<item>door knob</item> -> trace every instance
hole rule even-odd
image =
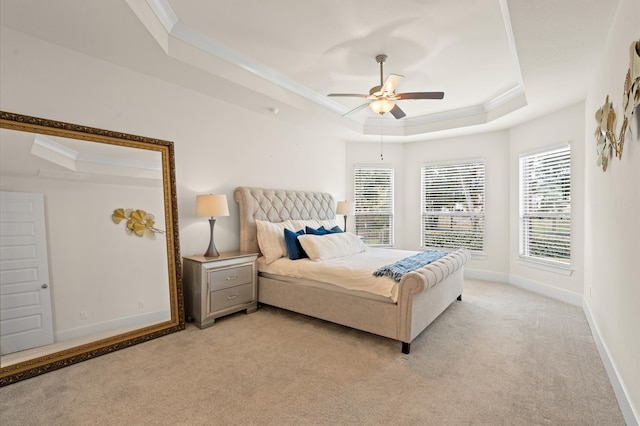
[[[40,286],[44,289],[48,288],[48,286],[45,282],[45,284],[43,284]]]

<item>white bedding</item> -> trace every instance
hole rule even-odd
[[[389,277],[374,277],[373,273],[376,269],[417,253],[412,251],[367,247],[366,251],[338,258],[323,260],[317,260],[303,259],[293,260],[283,257],[268,264],[263,257],[258,259],[258,270],[265,273],[312,280],[329,283],[342,287],[346,289],[366,292],[389,299],[395,303],[397,299],[397,283]]]

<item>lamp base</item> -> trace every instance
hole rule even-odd
[[[220,255],[218,251],[215,246],[214,239],[214,229],[215,221],[214,217],[209,219],[210,227],[210,242],[207,250],[204,254],[205,257],[219,257]]]
[[[344,232],[347,232],[347,215],[344,215]]]

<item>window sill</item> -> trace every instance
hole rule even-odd
[[[487,257],[487,253],[484,251],[478,251],[470,250],[468,249],[472,259],[476,259],[485,260]],[[454,252],[455,251],[459,249],[454,249],[439,247],[428,247],[420,246],[418,250],[420,251],[431,250],[435,250],[442,251],[448,253]]]
[[[536,259],[527,257],[519,256],[518,260],[521,264],[543,270],[564,275],[568,276],[572,275],[573,271],[570,264],[563,264],[555,262]]]
[[[482,251],[469,251],[472,259],[485,260],[486,260],[487,256],[486,252]]]

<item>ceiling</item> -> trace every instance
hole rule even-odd
[[[130,147],[38,134],[2,128],[0,132],[0,169],[3,175],[31,178],[58,179],[130,186],[162,187],[162,169],[161,156],[159,152]]]
[[[1,25],[109,62],[168,81],[246,109],[328,133],[348,141],[376,141],[382,131],[389,141],[406,142],[502,129],[583,101],[592,78],[619,0],[396,0],[392,2],[377,0],[269,0],[204,1],[182,0],[0,0]],[[340,116],[362,103],[362,99],[326,97],[330,93],[366,93],[380,82],[377,54],[387,54],[384,79],[390,73],[404,75],[397,92],[445,91],[444,100],[405,100],[398,103],[408,116],[397,121],[389,113],[381,116],[366,109],[346,117]]]

